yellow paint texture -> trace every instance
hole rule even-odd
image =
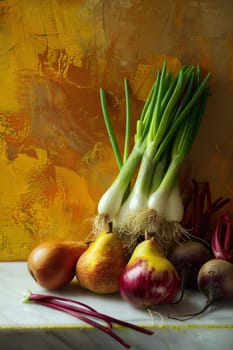
[[[33,1],[2,1],[0,5],[0,17],[1,23],[0,40],[1,44],[0,63],[1,82],[0,87],[0,159],[1,173],[0,196],[0,258],[8,260],[25,259],[33,246],[39,242],[52,236],[61,239],[84,239],[91,229],[91,220],[95,212],[95,203],[90,193],[86,179],[78,174],[80,160],[98,140],[91,131],[96,128],[99,110],[96,104],[98,90],[88,85],[91,75],[95,76],[95,70],[90,69],[91,61],[96,62],[93,53],[96,49],[96,34],[98,11],[93,11],[98,5],[99,1]],[[90,61],[85,68],[85,55],[90,56]],[[101,31],[97,39],[101,42]],[[89,103],[90,109],[86,108]]]
[[[124,133],[124,104],[123,77],[127,77],[130,82],[133,126],[152,82],[157,68],[165,57],[174,72],[182,63],[193,64],[200,63],[204,71],[211,70],[213,75],[211,86],[212,93],[205,117],[196,141],[186,165],[191,177],[195,177],[199,180],[209,180],[214,190],[214,194],[226,196],[233,195],[232,164],[232,139],[233,47],[232,42],[233,32],[232,17],[233,5],[232,1],[182,0],[137,0],[121,1],[99,0],[1,0],[0,5],[0,165],[1,172],[0,189],[0,260],[26,259],[30,251],[37,243],[50,237],[61,239],[83,239],[89,234],[98,199],[114,178],[117,169],[104,125],[99,98],[99,87],[103,86],[107,90],[113,125],[122,148]]]

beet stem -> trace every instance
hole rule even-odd
[[[67,313],[107,333],[114,338],[120,343],[127,348],[131,347],[124,340],[115,334],[112,330],[112,322],[117,324],[134,330],[151,336],[154,332],[150,330],[140,326],[135,325],[131,323],[117,319],[106,314],[100,313],[93,308],[84,303],[68,298],[51,295],[37,294],[31,293],[30,291],[26,291],[26,295],[23,302],[33,301],[42,305],[62,311]],[[106,322],[107,326],[104,326],[82,315],[88,315]]]
[[[223,244],[224,249],[227,253],[230,249],[230,247],[232,239],[233,232],[232,229],[232,225],[229,213],[227,211],[224,215],[225,229],[225,238]]]
[[[106,322],[109,328],[112,328],[112,323],[106,318],[108,317],[104,317],[99,313],[93,309],[91,308],[90,310],[89,308],[87,309],[86,310],[81,307],[81,308],[78,307],[64,302],[60,300],[54,300],[56,299],[52,300],[52,303],[55,305],[61,306],[66,308],[72,311],[79,312],[83,314],[91,316],[102,320]]]
[[[68,305],[68,303],[71,303],[79,305],[84,307],[85,308],[89,309],[90,311],[97,312],[95,309],[84,303],[78,301],[63,297],[52,295],[37,294],[31,293],[29,297],[31,301],[44,300],[58,300],[66,302],[66,305]]]
[[[124,347],[129,349],[131,346],[127,343],[120,337],[111,330],[111,328],[107,327],[104,326],[82,315],[76,311],[71,310],[66,307],[60,306],[52,301],[47,301],[37,300],[36,302],[41,305],[52,308],[57,310],[62,311],[74,317],[79,319],[84,322],[106,333],[120,343]]]
[[[211,239],[210,227],[213,214],[215,213],[225,205],[230,202],[230,198],[219,197],[213,202],[209,182],[197,182],[194,178],[192,181],[193,186],[192,191],[188,198],[188,199],[184,208],[184,213],[182,221],[182,225],[187,229],[192,231],[193,236],[197,238],[202,237],[204,240],[209,242]]]
[[[213,253],[216,258],[220,258],[224,260],[231,260],[232,241],[233,239],[233,229],[231,220],[230,216],[228,212],[225,212],[219,219],[217,223],[213,233],[211,242],[211,246]]]
[[[223,207],[223,206],[227,204],[231,201],[230,198],[222,199],[222,197],[219,197],[216,201],[212,203],[212,213],[216,212],[217,211]]]
[[[195,313],[191,314],[185,314],[181,316],[171,315],[166,316],[171,319],[182,321],[185,321],[193,318],[202,314],[207,311],[210,306],[211,306],[212,302],[207,300],[207,301],[201,310]]]
[[[75,311],[75,310],[79,312],[86,312],[86,311],[71,305],[67,303],[71,303],[76,304],[83,306],[83,307],[88,309],[93,312],[92,316],[96,315],[100,315],[96,317],[101,316],[103,320],[113,322],[117,324],[134,330],[145,334],[152,335],[153,333],[154,332],[150,330],[140,326],[135,325],[126,321],[124,321],[114,318],[111,316],[101,313],[100,313],[93,308],[84,303],[72,299],[51,295],[47,295],[30,293],[29,300],[33,301],[42,300],[58,300],[66,302],[65,307],[67,307]]]

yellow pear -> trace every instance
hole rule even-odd
[[[122,242],[116,233],[110,232],[103,232],[90,244],[88,248],[81,256],[77,262],[76,267],[76,275],[79,285],[95,293],[106,294],[117,292],[120,276],[128,260]]]

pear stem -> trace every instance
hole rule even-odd
[[[112,221],[109,221],[108,224],[108,229],[107,233],[109,233],[113,232],[113,225]]]

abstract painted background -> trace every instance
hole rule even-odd
[[[118,0],[0,0],[0,172],[0,260],[25,259],[34,245],[48,237],[57,237],[61,239],[78,239],[86,237],[91,229],[91,219],[95,216],[97,200],[115,176],[116,166],[105,129],[99,99],[99,86],[107,90],[111,108],[111,114],[118,138],[122,139],[124,128],[124,107],[123,78],[127,77],[130,81],[132,110],[134,120],[139,114],[143,99],[156,69],[166,57],[174,70],[179,63],[190,64],[200,63],[204,71],[213,71],[211,85],[212,95],[199,134],[183,171],[200,180],[210,180],[214,195],[233,196],[233,23],[232,19],[233,1],[229,0]]]

